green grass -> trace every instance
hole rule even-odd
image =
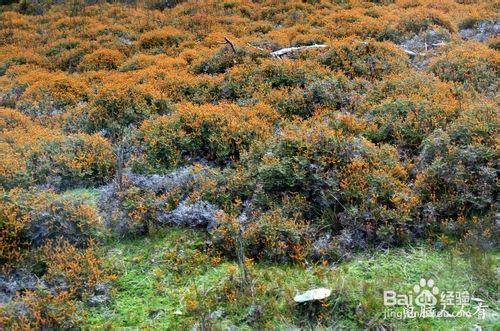
[[[86,188],[81,188],[79,189],[75,189],[66,191],[61,194],[62,198],[82,200],[88,204],[95,206],[96,205],[99,198],[99,191],[98,189]]]
[[[249,267],[253,285],[241,291],[240,277],[235,263],[228,261],[216,261],[205,252],[204,234],[193,230],[172,229],[167,233],[148,238],[109,243],[106,249],[105,263],[118,277],[114,285],[113,300],[107,305],[90,309],[86,323],[89,328],[105,328],[134,327],[149,329],[183,329],[190,328],[203,319],[217,329],[235,326],[241,329],[285,329],[302,324],[298,309],[292,298],[298,292],[321,286],[332,289],[333,293],[324,309],[321,321],[325,325],[348,329],[381,326],[398,329],[469,330],[475,324],[480,324],[484,330],[500,328],[498,318],[479,320],[475,318],[447,319],[442,318],[405,320],[384,319],[383,291],[391,289],[405,294],[422,278],[432,278],[441,291],[469,291],[473,297],[479,297],[485,300],[489,307],[496,309],[498,283],[486,274],[488,270],[496,276],[499,254],[491,252],[486,254],[467,256],[459,251],[450,249],[438,251],[424,244],[417,246],[358,254],[352,259],[336,265],[283,265],[256,263]],[[259,313],[251,313],[252,303],[259,308]],[[207,318],[212,313],[220,317]],[[473,271],[478,265],[481,272]]]

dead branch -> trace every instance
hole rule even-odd
[[[291,47],[285,48],[272,52],[268,53],[271,58],[279,58],[282,56],[292,52],[308,49],[326,48],[330,46],[323,44],[314,44],[312,45],[296,47]],[[221,44],[225,43],[229,45],[234,53],[235,55],[236,53],[236,48],[233,42],[231,42],[226,36],[224,42],[220,42]],[[262,51],[267,51],[267,50],[257,46],[255,46],[249,43],[247,43],[248,46],[256,49]]]
[[[237,54],[236,49],[233,43],[226,37],[224,38],[226,43],[229,44],[234,54],[236,54],[236,52]]]
[[[270,55],[273,58],[278,58],[289,53],[296,51],[300,51],[306,49],[325,48],[329,47],[327,46],[329,45],[321,44],[316,44],[312,45],[295,47],[284,48],[277,51],[271,52]]]
[[[404,48],[404,52],[411,56],[412,57],[414,57],[418,55],[423,55],[419,53],[418,53],[405,49]]]

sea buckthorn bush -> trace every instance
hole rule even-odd
[[[46,56],[50,59],[52,66],[57,69],[69,72],[75,72],[78,68],[83,58],[89,54],[95,47],[91,43],[74,39],[70,39],[66,40],[62,40],[48,46],[45,52]]]
[[[138,43],[141,48],[146,50],[167,48],[171,48],[179,46],[184,37],[184,33],[178,29],[171,27],[164,27],[166,28],[146,32],[140,36]]]
[[[1,192],[2,217],[1,230],[2,253],[1,260],[4,265],[14,265],[31,254],[33,248],[44,246],[48,243],[62,238],[69,244],[79,247],[85,247],[90,239],[98,239],[104,236],[104,230],[102,222],[96,210],[91,206],[81,201],[69,200],[50,191],[30,192],[15,189],[15,190]]]
[[[82,70],[113,70],[118,68],[121,64],[124,61],[125,57],[120,51],[111,49],[98,49],[91,53],[84,56],[79,64],[79,68]]]
[[[13,301],[6,304],[0,312],[0,317],[4,326],[15,329],[48,328],[74,328],[81,324],[86,313],[85,307],[82,300],[92,294],[96,285],[106,281],[106,276],[97,253],[97,247],[93,246],[83,249],[79,249],[63,241],[56,243],[51,243],[44,246],[39,253],[38,262],[44,266],[43,282],[36,290],[27,290],[21,294]]]
[[[217,228],[211,235],[215,246],[228,255],[233,255],[239,245],[236,241],[237,236],[241,236],[241,240],[244,246],[246,255],[249,258],[260,260],[266,260],[280,263],[284,263],[292,261],[301,262],[309,255],[311,246],[308,242],[310,235],[307,224],[303,221],[284,217],[281,210],[273,210],[263,214],[253,222],[251,226],[246,227],[242,230],[237,227],[240,227],[239,220],[232,219],[229,215],[224,215],[219,218],[220,225]]]
[[[266,59],[261,61],[260,65],[252,68],[247,64],[236,65],[230,69],[224,77],[221,88],[221,96],[225,99],[245,104],[252,103],[252,99],[259,100],[263,98],[270,103],[275,102],[271,96],[269,91],[276,92],[285,92],[289,89],[305,89],[308,85],[320,80],[326,80],[333,75],[331,71],[315,62],[310,60],[296,60],[284,59],[280,61]]]
[[[115,234],[121,236],[132,236],[145,235],[149,231],[153,231],[156,224],[156,220],[158,205],[158,198],[154,191],[149,190],[135,186],[126,184],[125,188],[120,192],[113,192],[112,198],[115,202],[117,208],[110,208],[114,202],[103,200],[107,198],[111,201],[110,197],[103,197],[102,201],[110,206],[103,206],[103,215],[105,215],[108,228],[112,229]]]
[[[241,154],[245,152],[254,141],[262,139],[273,133],[273,124],[276,118],[275,112],[267,106],[259,105],[248,107],[241,107],[231,104],[222,104],[217,106],[203,106],[187,105],[179,108],[176,113],[145,122],[141,127],[141,144],[145,148],[147,160],[155,167],[170,168],[184,164],[190,159],[204,159],[222,164],[226,162],[238,160]]]
[[[498,90],[498,77],[499,79],[498,69],[500,62],[500,58],[497,51],[489,49],[485,46],[478,43],[471,42],[466,44],[455,47],[451,47],[448,51],[432,60],[429,70],[444,80],[463,83],[467,87],[471,88],[482,93],[495,94]]]
[[[94,291],[95,286],[106,281],[95,240],[102,240],[105,235],[103,225],[96,209],[85,202],[58,195],[49,191],[24,191],[16,189],[10,191],[0,190],[0,261],[2,265],[2,275],[6,277],[25,275],[13,284],[21,289],[9,300],[1,305],[0,317],[3,326],[9,328],[32,328],[57,327],[72,328],[81,323],[85,308],[83,304]]]
[[[418,174],[416,184],[420,194],[425,213],[434,221],[436,226],[443,222],[451,222],[454,230],[450,231],[455,235],[463,235],[470,228],[474,228],[469,224],[472,216],[479,218],[487,218],[495,202],[493,197],[497,194],[497,179],[496,160],[498,156],[494,134],[498,126],[498,122],[493,105],[470,107],[445,130],[438,129],[428,136],[422,144],[422,148],[419,157],[421,170]]]
[[[455,29],[453,24],[440,12],[436,10],[430,10],[418,10],[405,13],[399,20],[395,28],[398,31],[402,34],[401,37],[410,36],[416,34],[435,28],[439,27],[444,28],[453,33]]]
[[[336,76],[311,82],[306,88],[296,88],[292,90],[285,90],[281,91],[283,95],[276,101],[276,107],[281,114],[288,117],[298,116],[304,118],[310,117],[318,108],[336,110],[346,109],[350,107],[355,91],[355,85],[342,75]]]
[[[20,83],[28,85],[26,89],[19,100],[19,109],[24,113],[33,117],[39,117],[45,115],[57,115],[65,112],[68,107],[87,100],[89,91],[87,84],[83,80],[63,73],[51,74],[48,72],[40,71],[27,74],[20,77]]]
[[[342,228],[351,229],[365,226],[362,230],[369,241],[395,242],[406,239],[396,237],[406,231],[406,223],[412,221],[412,210],[418,202],[418,198],[406,181],[408,173],[400,161],[397,151],[389,145],[376,146],[361,137],[347,136],[325,124],[307,124],[287,128],[264,149],[253,156],[259,156],[255,171],[257,178],[257,187],[262,187],[261,191],[256,193],[255,203],[263,208],[276,204],[285,196],[292,194],[302,196],[307,202],[307,207],[302,216],[308,219],[313,219],[320,224],[326,222],[333,228]],[[392,234],[393,238],[384,238],[387,227]]]
[[[63,188],[102,185],[110,180],[113,176],[115,164],[115,156],[111,148],[109,141],[98,135],[81,135],[72,135],[61,141],[48,141],[41,144],[38,149],[32,153],[27,161],[27,171],[32,174],[35,183],[46,183],[57,188]]]
[[[124,130],[131,126],[138,126],[145,120],[155,115],[162,115],[170,112],[172,108],[171,104],[168,100],[154,95],[145,90],[132,86],[117,85],[110,83],[104,86],[95,97],[93,102],[86,112],[87,129],[93,132],[104,130],[113,137],[122,135]]]
[[[416,74],[409,76],[404,74],[389,77],[385,80],[373,86],[356,108],[356,113],[372,123],[378,128],[374,131],[364,133],[373,142],[391,143],[406,148],[417,148],[425,137],[437,128],[445,128],[453,119],[457,117],[465,100],[466,95],[453,85],[440,81],[432,76],[421,74]]]
[[[218,51],[211,57],[205,60],[198,64],[194,68],[194,72],[198,74],[217,74],[224,73],[227,69],[232,67],[240,62],[241,63],[245,53],[244,51],[240,49],[236,50],[236,54],[230,47],[224,47]]]
[[[92,135],[80,134],[65,136],[60,132],[48,130],[33,122],[26,117],[13,110],[6,110],[1,115],[2,121],[0,125],[2,129],[0,139],[5,156],[0,163],[2,171],[0,178],[3,187],[10,188],[18,186],[25,187],[38,184],[51,186],[56,189],[64,189],[70,187],[75,187],[99,185],[109,180],[114,171],[114,155],[108,141],[98,135]]]
[[[363,41],[348,39],[339,42],[332,45],[330,50],[324,54],[320,60],[322,64],[329,67],[334,70],[340,70],[350,77],[360,77],[368,79],[380,79],[389,74],[393,74],[401,71],[407,67],[407,58],[401,49],[389,42]]]

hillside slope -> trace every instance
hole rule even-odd
[[[498,104],[499,30],[498,4],[493,1],[438,0],[170,1],[61,1],[27,0],[0,2],[0,326],[10,329],[134,327],[143,328],[209,328],[277,329],[317,327],[402,329],[498,328]],[[455,318],[400,318],[383,314],[403,312],[403,306],[384,306],[384,291],[412,293],[412,303],[458,313],[460,305],[451,307],[443,291],[467,291],[467,309],[485,314]],[[294,295],[316,287],[326,287],[331,295],[305,304],[294,302]]]

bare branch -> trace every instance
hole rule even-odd
[[[297,51],[308,49],[322,48],[326,48],[330,46],[323,44],[315,44],[313,45],[306,46],[294,47],[284,48],[270,53],[270,56],[274,58],[278,58],[284,55],[292,52]]]
[[[229,44],[234,54],[236,54],[236,52],[237,54],[236,49],[233,43],[226,37],[224,38],[226,43]]]

